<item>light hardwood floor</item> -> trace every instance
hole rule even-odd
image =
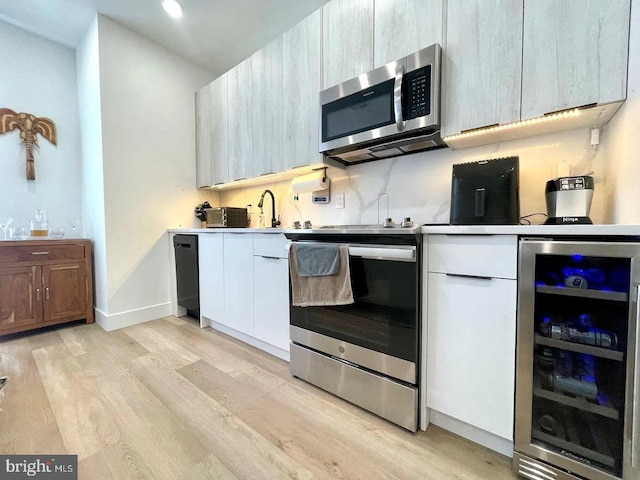
[[[37,332],[0,338],[0,375],[10,376],[0,408],[0,453],[39,454],[70,453],[79,455],[79,479],[298,479],[422,479],[517,479],[510,469],[509,459],[431,425],[427,432],[410,433],[382,419],[289,375],[287,363],[210,329],[201,329],[190,319],[169,317],[108,333],[95,324],[72,324]]]

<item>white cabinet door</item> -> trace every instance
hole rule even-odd
[[[516,306],[516,280],[474,278],[436,273],[428,273],[427,312],[427,407],[509,440],[513,437]]]
[[[323,90],[371,70],[373,65],[373,13],[374,9],[373,0],[337,0],[327,3],[322,7],[323,17],[323,33],[322,37],[323,47]]]
[[[253,144],[252,155],[253,161],[252,176],[257,176],[282,171],[284,163],[282,157],[282,97],[283,93],[282,74],[282,37],[279,37],[251,56],[251,65],[253,81],[252,99]]]
[[[375,0],[374,53],[374,68],[384,65],[436,43],[442,45],[443,0]]]
[[[209,185],[224,183],[229,181],[228,140],[227,115],[227,74],[223,74],[210,84],[211,96],[211,127],[212,183]]]
[[[253,235],[240,233],[236,234],[230,233],[224,233],[224,272],[225,312],[223,324],[250,336],[254,336],[253,307]]]
[[[275,346],[289,352],[289,278],[288,259],[264,256],[254,256],[254,310],[255,338]]]
[[[225,298],[223,256],[223,234],[207,233],[198,235],[199,255],[199,287],[201,314],[202,316],[219,323],[225,323]]]
[[[252,91],[253,86],[251,64],[251,59],[247,59],[232,69],[227,74],[228,86],[228,144],[229,166],[229,181],[252,177],[253,142]]]
[[[211,97],[211,85],[207,85],[195,93],[196,119],[196,179],[198,188],[213,185],[212,168],[212,138]]]
[[[521,85],[523,0],[448,0],[447,5],[447,24],[445,45],[443,49],[443,106],[442,135],[450,135],[466,130],[497,124],[513,122],[520,119],[520,95]]]
[[[524,9],[523,71],[522,88],[522,118],[528,118],[559,110],[595,103],[604,103],[618,101],[626,97],[627,62],[628,55],[630,0],[594,0],[573,2],[564,0],[526,0]]]
[[[321,28],[322,13],[321,8],[283,34],[283,150],[284,170],[320,161],[322,156],[319,152],[319,93],[321,89],[321,45],[322,33]]]

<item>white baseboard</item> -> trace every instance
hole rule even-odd
[[[133,310],[108,315],[95,307],[95,320],[104,330],[111,331],[165,317],[171,315],[171,303],[160,304]]]
[[[243,333],[204,317],[201,318],[201,327],[210,326],[210,327],[246,343],[288,362],[290,361],[290,354],[289,352],[262,341]]]
[[[433,410],[429,410],[429,423],[433,424],[499,453],[511,458],[513,457],[513,441],[501,437],[473,426],[442,413]]]

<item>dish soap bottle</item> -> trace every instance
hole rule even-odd
[[[265,228],[266,225],[265,216],[262,208],[260,208],[259,221],[259,228]]]

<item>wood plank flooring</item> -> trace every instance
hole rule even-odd
[[[78,454],[80,479],[190,479],[266,479],[344,479],[497,480],[518,478],[511,472],[509,459],[431,425],[427,432],[410,433],[382,419],[291,376],[287,363],[213,330],[201,329],[190,318],[166,318],[108,333],[95,324],[72,324],[0,338],[0,375],[10,376],[0,407],[0,454]]]

